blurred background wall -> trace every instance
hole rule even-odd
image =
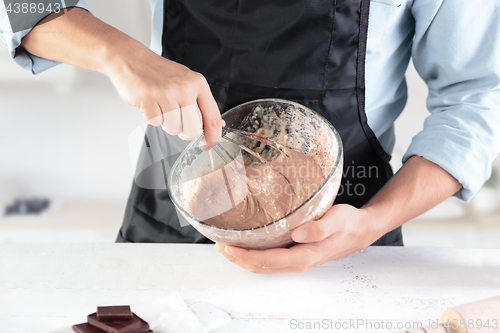
[[[131,184],[131,171],[128,157],[127,138],[132,129],[141,124],[141,114],[121,101],[108,79],[102,75],[86,71],[66,65],[61,65],[35,76],[15,64],[8,56],[6,49],[3,44],[0,48],[0,141],[1,150],[0,159],[0,199],[3,204],[14,196],[27,196],[31,195],[48,196],[56,200],[124,200]],[[89,0],[88,5],[96,16],[149,45],[150,31],[150,7],[147,0],[127,0],[126,7],[121,0]]]
[[[127,143],[129,133],[144,121],[140,112],[122,102],[108,79],[101,75],[62,64],[37,76],[17,66],[9,57],[3,43],[0,47],[0,215],[0,242],[59,241],[113,241],[121,222],[124,207],[132,181],[132,172]],[[405,226],[405,242],[410,245],[500,247],[499,219],[500,195],[499,182],[493,178],[469,206],[453,198]],[[150,44],[151,12],[148,0],[86,0],[87,4],[96,16],[146,44]],[[407,74],[410,96],[406,109],[396,123],[397,144],[393,155],[392,164],[395,171],[401,167],[401,159],[413,136],[422,129],[424,119],[428,114],[425,105],[427,89],[411,64]],[[38,216],[4,216],[2,210],[19,198],[48,198],[51,202],[50,209]],[[497,159],[496,170],[500,166]]]

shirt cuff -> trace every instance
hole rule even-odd
[[[426,120],[424,129],[414,137],[406,153],[403,157],[403,164],[412,156],[416,155],[424,158],[440,166],[460,182],[463,188],[453,195],[467,202],[469,202],[480,189],[486,180],[490,179],[493,160],[498,154],[500,140],[495,133],[495,126],[484,126],[475,130],[470,114],[472,110],[460,110],[456,110],[449,114],[445,111],[429,116]],[[498,112],[492,110],[488,111],[482,111],[490,114],[485,117],[476,116],[488,123],[487,118],[490,124],[499,124]]]
[[[7,13],[4,4],[0,4],[0,38],[6,45],[10,55],[17,64],[35,74],[40,73],[59,64],[58,62],[39,57],[36,56],[30,53],[21,46],[22,38],[32,30],[28,29],[13,33]],[[89,8],[83,0],[80,0],[74,7],[82,8],[90,12]],[[60,8],[66,8],[70,6],[63,6]]]

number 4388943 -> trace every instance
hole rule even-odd
[[[457,330],[459,328],[463,330],[468,329],[490,329],[490,328],[495,330],[499,328],[498,319],[487,320],[483,322],[483,320],[479,319],[476,320],[472,319],[465,320],[465,319],[458,320],[454,318],[452,321],[448,320],[442,325],[448,329]]]
[[[61,4],[56,2],[55,4],[49,3],[47,6],[43,3],[9,3],[6,9],[7,13],[11,14],[12,13],[17,14],[24,13],[22,14],[47,13],[52,13],[50,12],[59,13],[61,10]]]

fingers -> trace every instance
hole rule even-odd
[[[203,121],[204,134],[206,142],[208,147],[212,147],[220,141],[222,132],[222,121],[220,111],[212,95],[209,86],[205,81],[206,86],[202,88],[198,96],[197,101],[202,115]]]
[[[334,233],[336,229],[333,220],[332,222],[333,213],[330,208],[321,219],[309,222],[293,231],[292,238],[295,242],[300,243],[305,243],[316,242],[321,241],[327,238]]]
[[[147,123],[153,126],[159,126],[163,124],[163,115],[160,107],[156,102],[152,101],[147,101],[147,102],[141,105],[140,109],[143,114],[144,114],[144,118],[146,119]]]
[[[230,246],[223,246],[218,244],[214,247],[229,260],[234,263],[242,267],[255,273],[263,273],[270,274],[288,271],[289,272],[301,272],[313,267],[316,260],[316,256],[315,252],[310,250],[308,245],[300,244],[287,249],[282,248],[266,250],[247,250],[242,248]]]
[[[276,274],[281,273],[289,271],[285,269],[276,269],[259,267],[252,265],[246,263],[228,254],[222,249],[225,247],[219,244],[215,244],[215,249],[221,253],[224,257],[233,263],[253,273],[258,274]]]
[[[298,243],[306,243],[319,242],[324,240],[335,234],[344,235],[348,235],[355,227],[355,222],[359,220],[359,210],[349,205],[343,204],[339,204],[333,206],[325,213],[323,217],[317,220],[307,223],[293,231],[292,236],[293,240]]]
[[[299,269],[293,268],[268,268],[256,266],[245,262],[229,254],[224,251],[224,246],[219,244],[215,244],[215,249],[223,255],[227,259],[238,266],[256,274],[276,274],[286,272],[301,272],[304,271]]]
[[[182,107],[175,108],[171,107],[165,107],[161,108],[169,111],[163,113],[163,122],[162,127],[169,135],[177,135],[184,140],[193,140],[202,134],[202,120],[200,112],[196,104],[193,104]]]
[[[223,122],[217,105],[211,93],[210,88],[202,75],[198,74],[191,79],[192,84],[184,86],[184,90],[179,93],[169,93],[164,95],[164,99],[162,103],[163,117],[163,122],[162,127],[169,135],[177,135],[184,140],[192,140],[200,136],[204,132],[204,146],[206,141],[212,146],[220,141]]]
[[[184,140],[192,140],[196,138],[201,135],[203,130],[202,127],[202,120],[200,111],[195,103],[190,105],[184,106],[181,107],[182,127],[182,131],[179,135],[180,138]]]
[[[292,238],[295,242],[299,243],[303,243],[318,242],[323,240],[327,238],[332,235],[335,231],[334,223],[330,220],[325,220],[323,217],[322,219],[310,222],[301,227],[296,229],[292,234]]]
[[[177,135],[182,133],[183,128],[181,110],[177,104],[175,107],[171,106],[167,106],[164,104],[162,105],[163,117],[163,122],[162,127],[164,131],[171,135]]]

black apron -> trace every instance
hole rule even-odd
[[[365,90],[364,78],[369,6],[370,0],[164,0],[163,56],[204,75],[222,112],[247,101],[264,98],[277,98],[295,101],[318,112],[333,124],[341,136],[344,147],[344,176],[335,203],[347,203],[360,208],[393,176],[389,163],[390,157],[383,149],[368,124],[364,108]],[[165,166],[171,166],[179,154],[174,154],[143,170],[132,186],[119,239],[134,242],[212,243],[193,228],[180,221],[166,189],[148,189],[136,183],[165,181]],[[376,241],[373,245],[403,245],[400,226]],[[158,143],[165,134],[160,128],[149,127],[146,136],[146,147],[153,137]],[[154,159],[145,147],[139,158]]]

